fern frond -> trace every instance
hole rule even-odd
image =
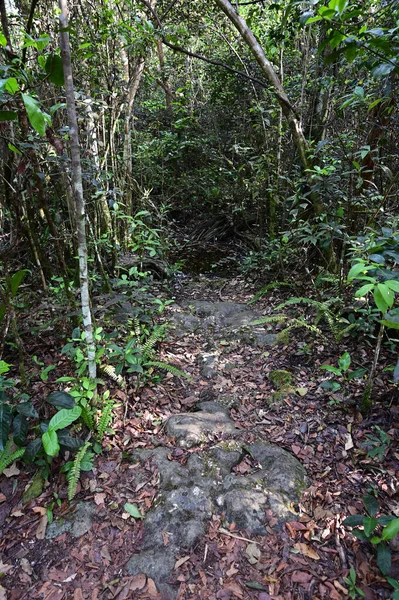
[[[271,282],[263,287],[254,295],[252,299],[247,302],[248,306],[252,304],[258,300],[270,290],[273,290],[279,287],[293,287],[294,285],[295,284],[284,282],[277,281],[275,282]]]
[[[106,430],[112,421],[113,417],[114,400],[112,398],[108,398],[105,403],[102,409],[100,417],[97,424],[97,432],[96,436],[99,443],[102,441],[104,434]]]
[[[16,460],[22,457],[25,452],[25,448],[20,448],[11,453],[11,440],[7,440],[4,450],[0,452],[0,475],[7,466],[11,464]]]
[[[121,375],[116,373],[116,370],[114,366],[105,364],[106,365],[101,365],[101,366],[100,370],[111,379],[114,381],[123,389],[126,387],[126,383],[125,379]]]
[[[290,331],[291,329],[300,328],[305,328],[315,335],[318,335],[325,339],[326,339],[326,337],[323,333],[316,325],[309,323],[306,321],[302,319],[294,319],[296,318],[292,319],[290,325],[286,328],[281,333]]]
[[[93,413],[90,407],[85,406],[81,406],[82,409],[81,416],[83,422],[90,431],[94,431],[94,426]]]
[[[346,327],[342,330],[338,331],[336,337],[336,342],[339,343],[345,335],[347,335],[349,332],[357,327],[357,323],[352,323]]]
[[[140,322],[137,316],[136,315],[133,319],[132,323],[133,327],[133,332],[136,337],[139,338],[141,333],[141,327]]]
[[[155,345],[158,341],[164,337],[167,324],[165,324],[158,326],[154,327],[153,331],[149,337],[141,347],[142,351],[143,358],[146,358],[150,356],[153,349]]]
[[[285,322],[289,317],[286,317],[288,316],[281,314],[277,314],[279,315],[272,315],[261,317],[260,318],[250,322],[249,325],[252,326],[271,323],[277,323],[277,324]]]
[[[306,304],[310,306],[314,307],[318,310],[322,304],[321,302],[310,298],[302,297],[292,297],[287,300],[276,307],[276,310],[280,310],[288,306],[299,304]]]
[[[146,361],[146,366],[153,366],[171,373],[173,375],[177,377],[183,377],[189,380],[191,379],[189,375],[183,371],[174,366],[167,363],[165,363],[161,361],[148,361],[147,363]]]
[[[87,441],[80,449],[75,456],[72,467],[67,476],[68,484],[68,500],[71,501],[74,497],[76,493],[77,484],[80,476],[81,470],[81,464],[89,447],[91,446],[91,443]]]

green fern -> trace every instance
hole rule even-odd
[[[74,497],[76,493],[77,485],[80,476],[81,470],[81,465],[87,451],[91,445],[91,443],[87,441],[80,449],[75,456],[72,467],[69,472],[67,476],[68,484],[68,500],[71,501]]]
[[[88,406],[83,406],[81,405],[82,412],[81,413],[81,417],[83,422],[90,431],[94,431],[94,424],[93,413],[92,409]]]
[[[22,457],[25,452],[25,448],[20,448],[11,453],[11,440],[7,440],[4,450],[0,452],[0,475],[7,466],[11,464],[16,460]]]
[[[154,360],[156,361],[149,361],[145,363],[145,366],[153,366],[171,373],[173,375],[177,377],[181,377],[185,378],[189,380],[191,379],[189,375],[183,371],[174,366],[164,362]]]
[[[288,318],[286,315],[282,314],[278,314],[276,315],[268,315],[270,316],[261,317],[249,323],[250,326],[260,325],[274,323],[279,324],[285,322]]]
[[[294,287],[294,284],[290,283],[277,281],[278,282],[271,282],[260,289],[247,304],[250,305],[254,303],[258,300],[270,290],[273,290],[280,287]]]
[[[304,297],[293,297],[277,306],[275,310],[280,310],[292,305],[303,304],[310,306],[316,310],[315,322],[314,323],[316,327],[323,319],[328,326],[336,342],[339,341],[341,334],[341,330],[339,326],[339,317],[337,312],[342,305],[342,301],[340,298],[334,297],[328,299],[324,301],[321,301]]]
[[[98,442],[101,442],[105,433],[105,432],[112,421],[113,417],[114,400],[111,398],[107,398],[104,403],[101,413],[100,417],[97,424],[97,432],[96,437]]]
[[[126,388],[126,382],[124,378],[124,377],[119,374],[117,374],[115,367],[111,365],[103,364],[105,365],[101,365],[101,371],[111,379],[117,383],[122,389]],[[121,365],[121,370],[123,367],[123,365]]]
[[[141,334],[141,327],[140,322],[137,316],[135,317],[134,317],[132,322],[133,328],[133,332],[136,337],[139,338]]]
[[[147,358],[151,356],[154,347],[157,342],[165,336],[165,331],[168,324],[164,324],[159,326],[154,327],[154,329],[149,337],[141,347],[142,354],[143,358]]]

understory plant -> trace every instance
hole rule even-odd
[[[377,565],[389,584],[394,588],[392,598],[399,600],[399,582],[389,576],[392,564],[392,551],[389,542],[395,538],[399,532],[399,519],[391,515],[387,515],[377,516],[379,512],[379,505],[375,495],[368,494],[363,497],[363,501],[365,509],[365,514],[357,514],[349,516],[343,521],[343,525],[352,528],[352,534],[361,541],[369,543],[376,553]]]

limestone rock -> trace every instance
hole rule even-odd
[[[238,432],[233,421],[228,415],[222,406],[214,405],[211,412],[206,412],[202,411],[194,413],[186,413],[174,415],[169,418],[166,424],[166,431],[169,436],[175,437],[181,447],[191,447],[202,443],[208,440],[211,436],[225,434],[233,435]]]

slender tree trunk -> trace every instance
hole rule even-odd
[[[60,39],[61,55],[63,66],[65,82],[65,89],[68,117],[72,167],[72,181],[76,207],[78,242],[79,272],[81,291],[81,304],[84,329],[86,336],[86,340],[88,356],[89,375],[91,379],[96,379],[95,343],[94,345],[92,318],[90,304],[88,273],[88,262],[86,232],[86,224],[85,203],[83,193],[82,174],[78,130],[71,59],[68,28],[67,0],[59,0],[58,4],[61,12],[59,17],[61,26]]]

